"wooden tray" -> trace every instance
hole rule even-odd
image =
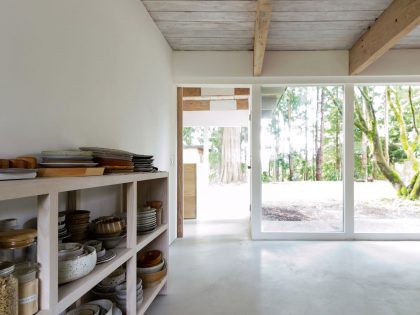
[[[98,176],[103,175],[105,168],[101,167],[93,167],[91,168],[43,168],[39,169],[38,174],[39,177],[53,177],[74,176]]]

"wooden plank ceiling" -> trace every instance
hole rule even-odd
[[[273,0],[271,21],[268,39],[267,50],[333,50],[350,49],[353,45],[369,28],[393,0]],[[242,0],[144,0],[143,2],[165,37],[174,50],[254,50],[254,38],[256,1]],[[420,48],[420,26],[400,41],[395,48]]]

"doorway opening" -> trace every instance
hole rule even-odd
[[[183,88],[182,125],[183,205],[183,236],[214,236],[241,235],[249,237],[250,204],[250,188],[249,167],[250,163],[249,126],[249,89],[227,88],[194,88],[193,94],[189,88]]]

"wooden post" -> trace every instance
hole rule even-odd
[[[183,220],[184,219],[183,212],[183,88],[178,86],[177,91],[177,237],[182,239],[183,235]]]

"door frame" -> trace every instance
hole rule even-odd
[[[353,116],[354,106],[354,86],[358,83],[340,83],[336,82],[329,85],[340,85],[344,86],[344,142],[343,159],[344,163],[343,174],[343,231],[337,232],[314,233],[312,232],[305,233],[299,232],[263,232],[261,227],[262,215],[262,190],[260,144],[261,118],[261,107],[262,99],[261,90],[262,84],[255,84],[251,86],[251,185],[251,232],[253,240],[420,240],[420,233],[356,233],[354,230],[354,185],[353,181],[354,167],[354,160],[353,156],[354,150],[354,120]],[[328,85],[328,83],[316,83],[270,84],[264,84],[264,86],[277,87],[283,86]],[[391,84],[391,82],[372,83],[371,85],[378,85]],[[407,82],[393,82],[393,84],[411,84]]]

